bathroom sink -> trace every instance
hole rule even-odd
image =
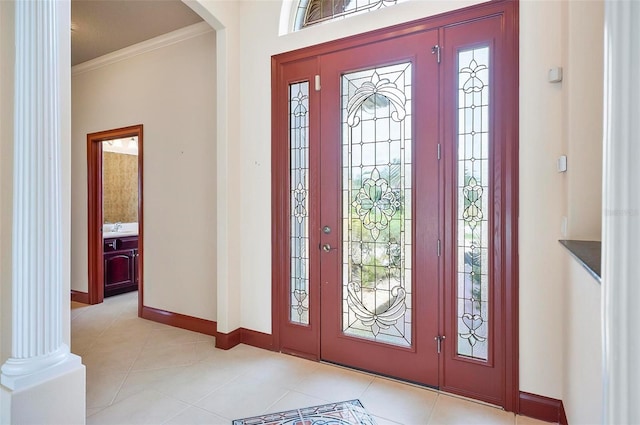
[[[123,230],[125,231],[109,232],[105,232],[103,233],[103,237],[104,239],[111,238],[124,237],[135,236],[139,235],[137,230]]]

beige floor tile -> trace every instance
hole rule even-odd
[[[124,372],[128,372],[132,365],[139,355],[139,350],[131,350],[101,351],[93,349],[86,354],[82,356],[82,362],[87,368],[93,371],[103,371]]]
[[[254,366],[247,369],[247,375],[264,382],[268,382],[286,388],[293,389],[298,387],[312,376],[320,367],[319,363],[296,358],[292,356],[281,355],[276,357],[270,357],[265,359],[255,360]]]
[[[390,420],[408,424],[425,424],[431,414],[438,396],[437,392],[426,389],[413,386],[382,378],[375,378],[371,384],[359,398],[365,408],[370,414]]]
[[[408,424],[403,424],[399,422],[395,422],[384,418],[378,417],[374,415],[371,415],[376,425],[406,425]],[[413,425],[420,425],[418,424],[410,424]]]
[[[164,424],[171,425],[229,425],[229,420],[213,414],[203,409],[197,407],[191,406]]]
[[[105,407],[101,407],[97,408],[87,408],[86,411],[86,417],[89,417],[103,410],[104,408]]]
[[[283,397],[289,390],[257,380],[245,377],[240,377],[230,382],[201,400],[196,405],[220,416],[230,419],[237,419],[259,415],[265,412],[267,408]]]
[[[181,412],[187,409],[189,405],[152,390],[145,390],[110,406],[99,412],[87,418],[87,424],[108,424],[119,425],[128,424],[132,425],[139,424],[160,424],[174,417]]]
[[[320,366],[307,378],[293,388],[294,390],[314,397],[327,399],[331,402],[335,402],[359,398],[373,381],[373,376],[354,371],[349,370],[330,365],[320,364]]]
[[[192,424],[228,424],[229,420],[359,398],[378,425],[477,424],[542,425],[546,423],[529,418],[518,417],[498,409],[414,386],[327,364],[310,361],[241,344],[229,350],[215,349],[215,338],[137,318],[137,294],[131,293],[108,298],[103,304],[92,306],[74,306],[71,324],[72,350],[82,356],[87,369],[87,424],[111,423],[122,425],[143,423]]]
[[[198,333],[178,328],[168,327],[163,328],[158,328],[154,329],[148,334],[148,338],[146,342],[145,348],[160,347],[174,345],[180,345],[188,343],[195,343],[201,341]]]
[[[327,400],[311,396],[295,391],[289,391],[280,399],[266,409],[265,413],[275,413],[285,411],[326,404]]]
[[[114,402],[119,402],[136,394],[148,390],[154,390],[165,380],[170,378],[189,366],[178,366],[178,367],[158,369],[152,369],[129,372],[120,389]]]
[[[443,394],[439,394],[428,422],[429,425],[515,425],[515,414],[478,403]]]
[[[196,350],[195,343],[181,345],[173,345],[161,347],[154,347],[144,348],[132,366],[133,371],[149,369],[159,369],[171,367],[189,365],[196,361]]]
[[[163,393],[185,402],[193,404],[200,400],[212,392],[234,380],[237,376],[234,371],[227,369],[208,365],[204,366],[197,364],[182,368],[178,373],[169,376],[157,384],[156,390]]]
[[[549,425],[549,422],[542,421],[532,418],[524,416],[518,415],[516,415],[516,425]]]
[[[111,372],[107,371],[101,372],[87,369],[86,374],[86,408],[97,408],[109,406],[115,398],[126,377],[126,373],[122,372]]]

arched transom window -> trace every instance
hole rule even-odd
[[[300,0],[298,8],[296,12],[295,29],[296,30],[318,23],[349,15],[375,10],[395,4],[401,0]]]

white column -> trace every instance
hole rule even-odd
[[[604,147],[603,198],[603,300],[604,424],[625,424],[640,423],[640,329],[640,280],[639,276],[640,256],[640,86],[637,81],[640,74],[640,2],[633,0],[608,0],[605,4]]]
[[[60,153],[61,135],[59,79],[58,22],[59,8],[55,0],[17,1],[15,5],[15,73],[14,144],[12,282],[12,345],[11,356],[2,367],[1,384],[12,390],[20,390],[58,376],[79,366],[80,358],[69,353],[69,348],[62,340],[62,301],[61,186]]]

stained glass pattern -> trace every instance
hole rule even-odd
[[[457,299],[458,335],[457,350],[458,354],[476,359],[488,360],[489,324],[489,230],[488,219],[490,214],[489,203],[489,47],[483,47],[458,52],[458,170],[457,187],[458,197],[457,220],[458,262]]]
[[[399,0],[301,0],[297,9],[296,18],[295,29],[300,29],[310,25],[345,16],[379,9],[385,7],[396,4]]]
[[[411,239],[412,235],[411,206],[412,193],[411,188],[411,62],[344,74],[341,85],[342,107],[342,153],[343,263],[343,332],[347,335],[402,346],[411,346],[412,336]]]
[[[309,98],[309,82],[292,83],[289,88],[290,140],[290,188],[291,232],[290,236],[291,256],[290,311],[290,321],[303,325],[309,325],[309,231],[308,227],[309,211],[309,189],[308,182],[309,160],[309,125],[308,120]]]

